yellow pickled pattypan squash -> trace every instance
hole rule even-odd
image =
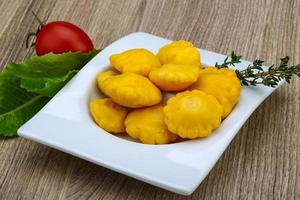
[[[149,76],[150,80],[154,83],[161,89],[165,91],[180,91],[185,89],[191,85],[193,83],[197,81],[199,74],[200,69],[199,66],[191,66],[175,64],[166,64],[159,68],[158,68],[150,72]]]
[[[90,111],[93,118],[98,125],[105,130],[112,133],[121,133],[125,132],[124,121],[126,117],[127,113],[127,109],[113,102],[111,99],[107,98],[102,98],[104,99],[96,99],[91,101],[90,104]]]
[[[160,63],[157,57],[151,52],[145,49],[133,49],[125,51],[119,54],[114,54],[110,56],[110,61],[111,65],[119,71],[122,72],[131,72],[146,76],[148,75],[150,71],[159,67],[160,67]]]
[[[163,106],[157,105],[159,106],[154,106],[146,108],[137,109],[129,113],[125,121],[126,132],[133,138],[137,139],[146,144],[166,144],[174,141],[179,137],[168,130],[164,120]]]
[[[102,83],[108,78],[112,76],[118,75],[118,73],[112,70],[108,70],[106,71],[100,72],[97,77],[97,84],[99,89],[104,93],[103,89],[102,88]]]
[[[125,73],[117,75],[112,75],[107,77],[102,81],[100,81],[100,88],[102,92],[113,99],[113,101],[123,106],[134,108],[138,108],[147,106],[151,106],[159,103],[162,99],[162,95],[159,89],[147,78],[141,75],[129,72],[125,72]],[[100,76],[106,76],[101,73],[100,72],[98,80],[102,80]]]
[[[158,53],[157,55],[161,64],[168,64],[172,63],[173,64],[194,65],[200,66],[201,62],[201,57],[199,52],[197,48],[194,47],[192,43],[182,40],[178,40],[180,41],[175,41],[160,48]]]
[[[178,135],[183,138],[191,139],[201,137],[205,137],[211,134],[213,130],[219,127],[221,122],[221,116],[223,112],[222,107],[216,99],[216,98],[201,91],[197,90],[187,91],[176,94],[176,96],[171,98],[167,101],[167,104],[164,108],[165,122],[169,130],[173,133]]]
[[[215,97],[223,107],[223,112],[222,116],[223,120],[227,115],[228,116],[231,111],[238,101],[240,96],[241,88],[240,80],[237,77],[235,71],[230,69],[226,68],[219,69],[214,67],[207,67],[201,71],[197,82],[193,84],[190,88],[191,90],[196,89],[200,90]]]

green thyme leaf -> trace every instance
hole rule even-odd
[[[278,66],[272,65],[266,69],[262,66],[264,61],[257,59],[251,64],[247,66],[244,70],[235,70],[237,76],[240,80],[242,84],[247,86],[251,85],[252,86],[263,85],[271,87],[276,87],[280,81],[284,80],[289,83],[293,75],[300,77],[300,64],[296,65],[288,66],[289,59],[288,55],[285,57],[280,59],[280,63]],[[220,66],[217,62],[215,67],[220,68],[228,68],[228,66],[233,66],[237,63],[240,63],[241,56],[237,56],[233,51],[231,56],[226,58]]]
[[[234,53],[234,52],[233,50],[230,57],[226,57],[222,64],[220,66],[217,62],[215,65],[215,67],[220,68],[218,69],[223,68],[228,68],[230,66],[235,66],[235,64],[237,64],[241,62],[241,60],[240,60],[242,56],[239,56]]]

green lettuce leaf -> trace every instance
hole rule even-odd
[[[23,89],[19,87],[21,82],[17,78],[13,78],[9,77],[5,78],[1,77],[0,80],[0,136],[8,137],[17,136],[17,129],[27,121],[33,116],[48,102],[50,98],[30,93]]]
[[[101,50],[95,50],[90,53],[81,53],[77,52],[73,53],[55,54],[47,54],[43,56],[34,57],[19,64],[14,63],[8,64],[0,74],[0,137],[10,137],[17,136],[17,129],[37,113],[66,83],[89,61]]]
[[[24,77],[21,78],[21,84],[20,86],[28,91],[43,95],[43,96],[52,97],[79,71],[77,70],[72,70],[67,73],[67,74],[60,77],[55,77],[51,78],[45,77],[40,78]]]
[[[81,68],[97,54],[101,50],[95,50],[90,53],[71,52],[62,54],[48,54],[41,56],[36,56],[22,63],[18,64],[14,63],[8,64],[1,74],[2,76],[11,77],[18,77],[21,81],[21,87],[27,90],[27,91],[36,93],[44,96],[53,97]]]

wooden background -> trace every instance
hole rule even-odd
[[[290,85],[286,84],[270,96],[256,111],[241,130],[209,175],[191,196],[185,197],[152,186],[42,145],[20,138],[0,140],[0,200],[29,199],[131,199],[194,199],[300,199],[300,79],[295,78]],[[250,60],[257,58],[265,60],[267,64],[278,63],[279,58],[289,54],[292,63],[300,63],[300,0],[217,0],[213,1],[197,0],[186,1],[182,0],[155,1],[137,0],[126,1],[114,0],[91,0],[87,1],[49,0],[0,0],[0,65],[4,66],[7,62],[20,61],[35,54],[33,49],[26,49],[24,43],[27,32],[36,30],[38,25],[31,13],[31,9],[44,19],[49,15],[49,20],[64,20],[72,22],[83,28],[93,39],[95,46],[100,48],[129,33],[139,31],[147,32],[171,39],[184,39],[189,40],[199,47],[228,55],[233,50]]]

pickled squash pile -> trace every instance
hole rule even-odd
[[[100,127],[109,132],[115,134],[126,134],[131,137],[146,144],[166,144],[183,140],[207,137],[216,129],[220,126],[221,122],[227,117],[238,102],[240,96],[241,84],[234,71],[227,68],[220,69],[213,67],[205,67],[201,66],[201,56],[198,50],[189,42],[182,40],[175,41],[160,48],[156,55],[146,49],[132,49],[109,56],[112,69],[100,72],[97,76],[97,82],[99,90],[107,97],[102,99],[95,99],[90,102],[90,112],[94,120]],[[165,102],[162,100],[172,96]]]

